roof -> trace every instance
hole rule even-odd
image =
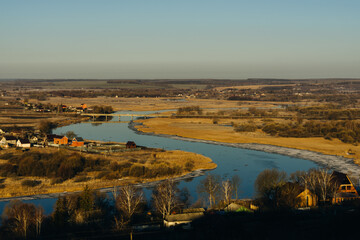
[[[17,140],[17,138],[13,136],[4,136],[6,140]]]
[[[51,134],[47,135],[47,137],[48,140],[53,140],[55,138],[60,138],[60,139],[64,137],[65,136],[62,136],[54,134]]]
[[[340,172],[334,171],[331,176],[333,182],[334,181],[336,183],[340,185],[345,184],[352,184],[346,174],[344,174]]]
[[[75,139],[74,137],[72,141],[79,141],[83,142],[85,140],[81,137],[75,137]]]
[[[31,142],[27,139],[18,139],[18,141],[19,141],[23,144],[27,144]]]
[[[202,212],[199,212],[195,213],[189,213],[179,214],[169,215],[164,219],[169,222],[184,221],[190,221],[194,220],[203,216],[205,214]]]

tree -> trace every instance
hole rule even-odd
[[[237,199],[238,199],[239,190],[241,182],[241,180],[239,176],[237,175],[233,175],[231,179],[231,186],[233,191],[232,192],[236,200]]]
[[[157,211],[161,213],[163,218],[171,214],[172,211],[174,210],[178,203],[178,199],[177,195],[178,189],[174,181],[172,180],[165,180],[158,184],[154,190],[152,195],[154,207],[155,207]]]
[[[14,232],[25,238],[28,236],[28,232],[30,228],[34,221],[36,209],[35,205],[33,204],[24,203],[18,200],[14,200],[16,201],[12,201],[5,207],[4,212],[5,225],[9,225],[13,232]]]
[[[200,185],[198,187],[198,192],[201,194],[205,194],[207,195],[209,200],[209,205],[211,209],[216,202],[216,199],[220,191],[220,178],[218,175],[212,174],[207,174],[205,178],[204,179],[200,181]]]
[[[281,187],[285,184],[287,179],[287,175],[286,172],[277,170],[278,169],[266,169],[260,173],[255,181],[255,189],[259,198],[262,199],[263,203],[264,204],[272,207],[276,207],[278,204],[278,199],[277,199],[280,188]]]
[[[39,236],[41,232],[42,223],[44,219],[44,210],[40,205],[39,207],[35,209],[35,214],[34,219],[36,231],[36,235]]]
[[[138,209],[139,205],[143,199],[143,194],[140,189],[133,187],[135,186],[129,185],[127,185],[120,188],[118,195],[116,199],[116,205],[117,209],[124,213],[124,214],[128,220],[131,220],[131,218],[137,209]]]
[[[52,122],[47,120],[42,120],[44,121],[41,121],[39,125],[39,129],[42,134],[50,134],[52,130],[52,129],[56,127],[56,124]]]
[[[77,137],[77,133],[76,135],[73,131],[67,131],[65,135],[70,139],[72,139],[76,137]]]
[[[226,204],[230,204],[232,192],[233,188],[232,190],[232,185],[230,181],[231,180],[224,180],[226,181],[222,181],[221,189],[223,194],[223,199]]]

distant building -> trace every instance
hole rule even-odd
[[[1,139],[0,144],[2,145],[9,144],[16,145],[17,141],[17,138],[14,136],[5,136]]]
[[[31,146],[31,144],[29,140],[27,139],[18,139],[16,145],[16,147],[25,148],[30,148]]]
[[[54,144],[63,145],[67,145],[68,143],[68,138],[65,136],[57,136],[59,137],[55,137],[54,140]]]
[[[76,137],[72,139],[72,142],[70,146],[76,147],[80,147],[84,146],[84,139],[81,137]]]

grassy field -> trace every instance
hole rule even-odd
[[[298,138],[272,137],[259,130],[255,132],[235,132],[228,121],[221,121],[217,124],[213,124],[211,119],[150,119],[146,120],[141,120],[144,126],[138,126],[138,130],[145,132],[149,132],[159,134],[164,134],[175,135],[190,138],[232,143],[253,143],[266,144],[313,151],[331,155],[335,155],[354,158],[355,163],[360,164],[360,146],[356,146],[344,143],[337,139],[329,140],[320,137],[304,138]],[[346,154],[350,148],[356,154],[350,156]]]
[[[116,179],[98,178],[103,169],[99,169],[95,171],[82,171],[79,176],[76,176],[61,183],[54,183],[51,179],[43,177],[17,176],[2,177],[1,180],[0,198],[41,194],[66,192],[81,191],[87,185],[94,189],[105,188],[132,183],[144,183],[168,178],[170,176],[163,176],[159,178],[148,178],[124,177]],[[175,175],[170,177],[177,177],[185,175],[192,171],[200,169],[212,169],[216,168],[216,164],[211,161],[211,159],[198,154],[180,151],[167,151],[152,149],[144,150],[116,153],[109,156],[82,153],[83,157],[94,158],[104,158],[109,161],[109,165],[116,163],[118,164],[131,163],[141,166],[150,167],[159,164],[169,166],[178,166],[183,170],[181,174]],[[40,185],[33,187],[28,187],[21,184],[25,180],[34,180],[41,181]],[[44,149],[30,149],[33,151],[43,153],[55,153],[60,150],[53,148],[46,148]],[[6,153],[21,154],[21,151],[12,150],[4,150],[0,151],[1,155]],[[185,164],[190,161],[194,164],[191,171],[185,169]],[[5,164],[9,160],[0,159],[0,164]],[[105,171],[109,171],[107,167],[104,167]]]

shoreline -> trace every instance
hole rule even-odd
[[[141,135],[147,135],[163,137],[179,140],[194,142],[219,145],[231,147],[240,148],[278,154],[287,156],[311,161],[323,167],[327,168],[347,174],[360,176],[360,166],[354,163],[352,158],[346,158],[342,156],[332,155],[328,155],[321,153],[308,150],[298,149],[278,146],[274,145],[254,143],[229,143],[198,139],[184,137],[173,135],[151,133],[143,132],[137,129],[136,127],[144,124],[137,122],[129,122],[129,128]]]

